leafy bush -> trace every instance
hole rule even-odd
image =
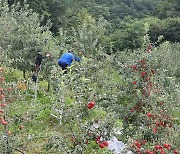
[[[125,94],[129,93],[128,94],[131,99],[128,104],[124,109],[126,111],[121,114],[123,118],[123,134],[120,138],[124,137],[124,141],[128,143],[129,149],[136,153],[147,153],[151,152],[158,153],[158,151],[162,153],[164,152],[171,153],[178,148],[177,142],[176,141],[178,138],[179,119],[174,118],[177,113],[178,103],[179,94],[178,93],[180,89],[178,81],[179,81],[179,77],[175,75],[178,71],[179,63],[174,64],[174,60],[178,60],[178,52],[179,44],[170,45],[167,41],[157,48],[153,46],[151,50],[140,50],[130,54],[128,57],[127,54],[123,54],[120,55],[122,62],[118,63],[124,71],[121,72],[125,75],[125,80],[129,83],[127,87],[124,87]],[[167,69],[169,68],[168,64],[171,65],[171,69]]]

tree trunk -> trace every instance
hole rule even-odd
[[[48,85],[47,90],[49,93],[50,88],[50,84],[48,80]]]
[[[24,68],[23,73],[23,77],[26,81],[26,72]]]

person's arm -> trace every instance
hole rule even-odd
[[[49,54],[46,54],[42,56],[42,59],[45,59],[51,57]]]
[[[51,54],[47,52],[45,56],[47,58],[49,58],[53,56]]]
[[[74,55],[74,60],[79,62],[80,60],[80,58]]]

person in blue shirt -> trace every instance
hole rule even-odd
[[[75,55],[72,50],[70,50],[66,53],[62,54],[62,56],[58,59],[58,63],[61,67],[63,71],[64,69],[64,74],[68,73],[67,72],[67,67],[71,65],[73,61],[78,61],[79,63],[80,59],[80,58],[76,56]]]

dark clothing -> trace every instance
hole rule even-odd
[[[60,61],[57,63],[61,66],[62,70],[68,69],[67,68],[68,64],[64,62]]]
[[[40,68],[43,58],[43,57],[39,52],[37,56],[36,55],[35,64],[33,69],[33,73],[32,78],[33,82],[35,82],[36,84],[37,80],[38,73],[40,69]]]
[[[33,83],[34,81],[36,84],[37,80],[37,77],[34,73],[32,76]]]
[[[67,74],[67,70],[68,64],[64,62],[60,61],[58,63],[61,67],[63,71],[64,69],[64,74]]]
[[[37,65],[40,66],[43,58],[44,57],[40,54],[38,54],[35,61],[36,67]]]

